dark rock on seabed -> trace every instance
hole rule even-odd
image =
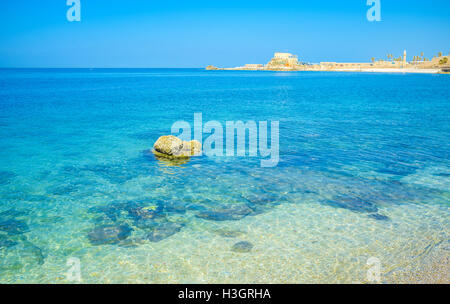
[[[242,253],[250,252],[252,250],[253,246],[253,244],[249,242],[245,241],[240,241],[242,242],[235,243],[232,248],[231,250],[235,252]]]
[[[151,241],[152,242],[158,242],[171,236],[175,234],[180,231],[183,226],[180,224],[170,222],[166,222],[157,226],[147,235],[147,239]]]
[[[340,208],[347,209],[354,212],[361,213],[374,213],[378,212],[378,207],[373,203],[369,201],[362,200],[362,199],[357,197],[343,196],[339,196],[331,200],[326,201],[325,204],[336,208]]]
[[[111,244],[115,244],[125,239],[131,235],[132,229],[127,225],[111,225],[107,226],[103,226],[97,227],[92,230],[88,233],[88,237],[91,243],[95,245]]]
[[[145,218],[137,220],[135,220],[134,225],[140,229],[146,230],[150,230],[161,224],[166,222],[166,218],[164,217],[162,218],[157,218],[153,219],[151,218],[145,219]]]
[[[141,220],[150,219],[154,219],[165,216],[162,213],[162,208],[160,207],[149,208],[147,207],[134,207],[136,208],[131,208],[128,210],[130,217],[137,221]]]
[[[368,217],[379,221],[389,221],[390,219],[389,217],[384,215],[378,214],[369,214]]]

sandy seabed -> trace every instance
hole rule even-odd
[[[446,237],[448,219],[444,216],[445,206],[427,205],[392,206],[387,209],[391,217],[390,222],[369,220],[365,216],[342,209],[335,209],[320,205],[306,199],[302,204],[282,204],[270,212],[230,222],[195,221],[179,233],[159,243],[144,243],[134,248],[111,246],[108,251],[104,246],[90,247],[83,250],[81,261],[82,283],[315,283],[372,283],[367,279],[368,259],[375,256],[381,263],[381,283],[450,283],[449,252],[450,244]],[[65,275],[66,261],[50,256],[40,270],[33,272],[33,279],[28,274],[24,282],[37,280],[43,283],[68,282]],[[254,246],[249,253],[232,252],[231,248],[237,241],[250,241]],[[224,230],[234,232],[235,237],[225,237],[216,232]],[[81,256],[79,251],[73,256]]]

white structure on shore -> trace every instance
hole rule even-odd
[[[403,66],[406,67],[407,63],[407,54],[406,50],[404,50],[403,61]]]
[[[297,56],[290,53],[284,53],[276,52],[273,57],[267,65],[267,67],[276,67],[293,68],[297,66],[298,64],[298,58]]]
[[[296,56],[295,56],[290,53],[285,53],[277,52],[274,54],[274,58],[279,59],[283,59],[296,58]]]

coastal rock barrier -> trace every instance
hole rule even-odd
[[[155,142],[152,152],[156,155],[155,156],[169,159],[188,158],[191,156],[200,155],[202,147],[201,143],[195,140],[189,141],[184,141],[179,138],[172,135],[162,136]]]

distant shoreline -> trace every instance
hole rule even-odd
[[[422,69],[406,68],[402,69],[400,68],[396,69],[382,68],[373,68],[369,69],[339,69],[334,71],[341,72],[360,72],[381,73],[411,73],[432,74],[437,74],[441,72],[441,70],[439,69]]]
[[[298,56],[290,53],[282,53],[276,52],[267,64],[246,64],[242,66],[231,68],[219,68],[212,65],[207,66],[205,70],[237,70],[260,71],[305,71],[360,72],[385,73],[418,73],[427,74],[450,73],[449,57],[441,55],[442,53],[430,60],[424,57],[414,56],[413,61],[407,61],[407,53],[405,49],[403,55],[394,60],[393,54],[387,56],[392,60],[388,61],[382,59],[377,61],[373,57],[371,63],[363,62],[321,62],[317,64],[306,63],[298,61]]]
[[[397,68],[381,68],[359,69],[338,69],[328,70],[306,69],[251,69],[229,68],[218,68],[216,69],[209,69],[207,70],[220,71],[261,71],[284,72],[355,72],[378,73],[404,73],[427,74],[438,74],[442,73],[445,74],[445,72],[442,72],[441,69],[425,69],[403,68],[405,69]]]

